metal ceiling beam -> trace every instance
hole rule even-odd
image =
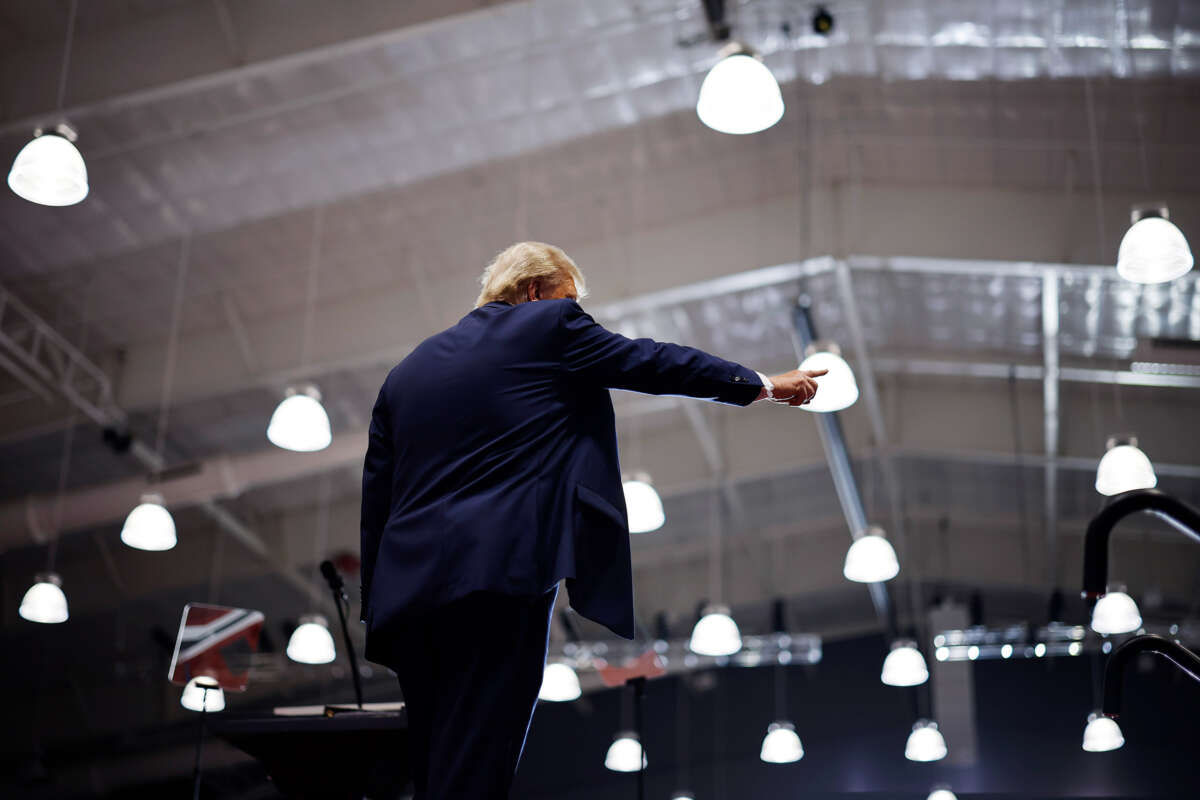
[[[332,603],[307,580],[278,562],[258,535],[217,502],[218,498],[245,490],[228,458],[206,461],[207,471],[169,481],[130,480],[72,492],[58,498],[27,498],[26,502],[0,507],[0,529],[7,535],[28,531],[37,538],[123,519],[141,493],[152,489],[163,493],[169,482],[172,490],[189,491],[194,503],[223,530],[314,603],[332,609]],[[0,287],[0,365],[27,385],[44,387],[62,398],[100,428],[123,427],[128,415],[114,403],[111,383],[103,371],[19,299]],[[152,474],[160,474],[165,465],[160,455],[138,440],[133,440],[128,453]],[[269,453],[259,453],[243,464],[241,476],[269,474],[272,480],[280,480],[287,470],[282,465],[262,466]],[[291,469],[311,469],[319,463],[290,453],[285,455],[299,462]]]
[[[876,360],[875,365],[879,372],[935,377],[958,377],[1008,380],[1011,376],[1021,380],[1044,381],[1046,372],[1044,365],[1015,364],[998,361],[964,361],[922,358],[908,359],[885,357]],[[1122,385],[1168,388],[1200,389],[1200,375],[1168,374],[1058,366],[1058,381],[1111,385],[1116,382]]]
[[[1057,273],[1047,272],[1042,275],[1043,393],[1045,463],[1043,468],[1045,505],[1044,510],[1044,521],[1048,548],[1049,582],[1053,587],[1057,581],[1057,518],[1058,500],[1056,462],[1059,446],[1059,279]]]
[[[869,524],[852,467],[844,435],[836,412],[813,414],[827,458],[832,480],[852,538],[856,540],[865,535]],[[810,316],[806,298],[801,298],[793,311],[793,325],[796,336],[794,341],[797,363],[803,361],[805,349],[816,340],[817,335]],[[889,639],[896,637],[895,609],[892,605],[886,585],[880,581],[866,585],[877,616]]]

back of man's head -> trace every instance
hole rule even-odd
[[[527,289],[531,282],[538,280],[554,286],[567,278],[573,279],[579,299],[587,295],[582,273],[570,257],[560,248],[546,243],[534,241],[524,241],[512,245],[499,253],[485,269],[481,277],[481,292],[475,304],[476,308],[493,301],[504,301],[515,305],[528,300]]]

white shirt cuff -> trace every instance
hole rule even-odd
[[[774,399],[773,395],[774,385],[766,375],[760,372],[756,371],[756,373],[759,377],[767,393],[763,399],[769,400]]]

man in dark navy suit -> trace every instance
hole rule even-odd
[[[477,307],[452,327],[425,340],[386,377],[373,410],[363,477],[361,528],[362,618],[367,624],[366,658],[397,671],[409,715],[410,755],[418,800],[507,798],[543,677],[550,620],[559,581],[565,578],[572,607],[626,639],[635,636],[628,526],[609,388],[694,397],[745,406],[761,398],[797,406],[815,395],[817,374],[795,371],[770,377],[693,348],[618,335],[599,326],[576,302],[585,292],[582,273],[561,249],[539,242],[521,242],[500,253],[484,272]]]

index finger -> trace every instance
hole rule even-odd
[[[822,369],[818,370],[806,370],[805,373],[808,377],[813,378],[822,376],[827,375],[828,369]]]

